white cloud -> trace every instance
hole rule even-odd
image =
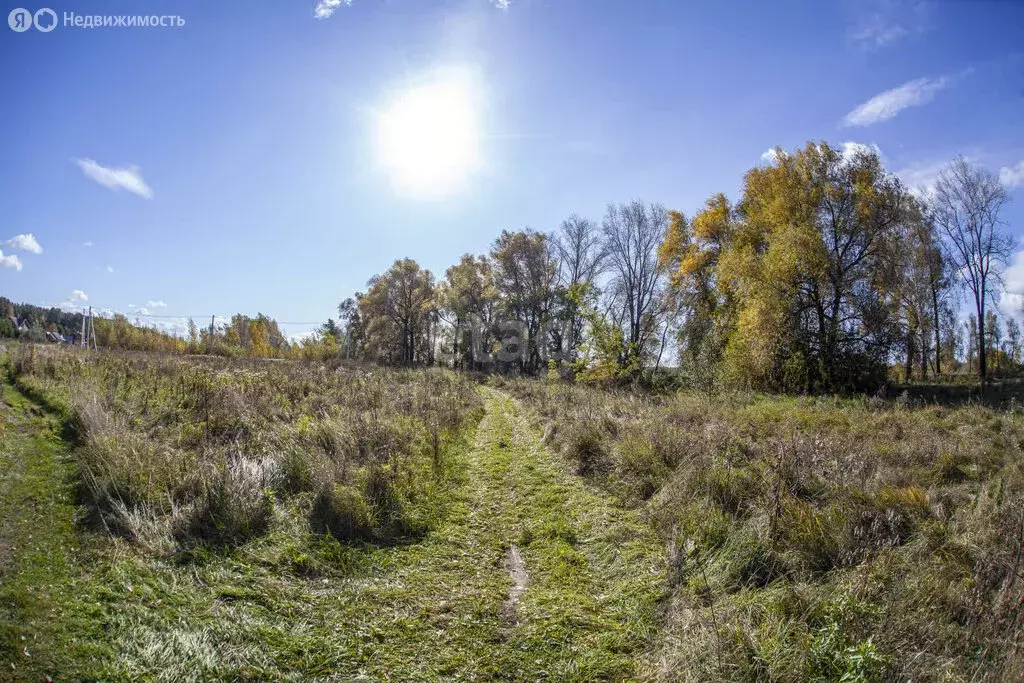
[[[174,319],[166,319],[146,321],[148,326],[164,333],[179,337],[185,337],[187,334],[187,319],[180,318]]]
[[[166,308],[167,304],[161,300],[157,301],[151,300],[147,302],[147,306],[151,308]]]
[[[328,18],[342,5],[349,6],[352,0],[318,0],[318,1],[314,9],[314,17],[318,19],[324,19]]]
[[[932,194],[939,176],[948,165],[949,161],[939,161],[914,164],[896,172],[901,181],[915,194],[920,197],[926,197]]]
[[[291,344],[302,343],[313,340],[317,337],[319,331],[317,328],[296,333],[288,334],[287,339]]]
[[[0,252],[0,268],[9,268],[17,271],[21,271],[23,266],[18,256],[14,255],[5,256],[1,250]]]
[[[890,119],[906,108],[923,105],[931,101],[937,93],[950,84],[950,79],[943,77],[935,79],[920,78],[879,94],[873,97],[850,112],[844,117],[843,124],[848,127],[869,125]]]
[[[138,167],[134,166],[129,166],[121,168],[111,168],[105,167],[90,159],[73,159],[87,177],[111,189],[117,190],[125,189],[147,199],[152,199],[153,195],[152,189],[145,182]]]
[[[926,0],[852,0],[848,4],[852,13],[852,22],[848,33],[850,40],[865,50],[877,50],[892,45],[909,36],[924,33],[931,29],[930,12],[930,3]]]
[[[999,171],[999,178],[1001,183],[1008,189],[1013,189],[1024,184],[1024,160],[1013,166],[1002,167]]]
[[[1015,253],[1010,264],[1002,274],[1004,285],[999,304],[1004,313],[1020,316],[1024,311],[1024,250]]]
[[[854,30],[851,34],[851,38],[856,42],[867,48],[880,48],[895,42],[910,32],[900,24],[888,24],[879,15],[874,15],[870,20]]]
[[[106,268],[106,269],[108,273],[112,273],[114,272],[114,268],[112,266],[108,265]]]
[[[343,6],[347,7],[352,4],[352,0],[317,0],[313,14],[315,19],[326,19],[332,16],[338,8]],[[507,10],[511,4],[512,0],[489,0],[492,5],[503,10]]]
[[[841,142],[841,152],[844,159],[848,160],[858,153],[876,153],[881,159],[883,155],[878,145],[873,143],[867,144],[851,141]],[[779,153],[774,146],[762,153],[760,157],[763,162],[770,164],[774,164],[778,159]]]
[[[72,291],[68,299],[65,301],[57,305],[57,308],[69,312],[79,312],[84,308],[86,303],[88,300],[88,295],[82,290],[77,289]]]
[[[883,156],[881,151],[877,144],[871,143],[870,145],[862,143],[850,141],[842,142],[842,156],[847,160],[858,154],[868,154],[873,153],[880,158]]]
[[[19,234],[8,240],[3,244],[12,249],[18,249],[30,252],[35,254],[39,254],[43,253],[43,249],[31,232],[27,234]]]
[[[91,241],[86,241],[83,245],[83,246],[88,248],[93,246],[93,242]]]

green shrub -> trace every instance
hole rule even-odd
[[[312,527],[322,533],[328,533],[339,541],[346,542],[358,540],[370,540],[373,536],[374,519],[372,510],[363,498],[360,492],[349,486],[336,485],[320,490],[316,496],[310,518]]]

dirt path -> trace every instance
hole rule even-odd
[[[476,447],[469,455],[471,481],[479,482],[480,501],[476,509],[489,511],[486,517],[478,518],[483,537],[493,546],[499,546],[508,559],[502,566],[509,572],[506,617],[515,614],[505,635],[512,652],[526,653],[517,659],[522,679],[549,676],[558,679],[635,678],[634,661],[655,625],[654,608],[665,576],[662,547],[649,527],[633,514],[614,505],[602,494],[568,471],[564,463],[541,445],[540,434],[528,421],[516,402],[500,392],[486,389],[487,415],[478,430]]]
[[[374,618],[366,621],[364,612],[339,615],[342,633],[376,632],[381,640],[370,665],[359,669],[371,677],[530,680],[628,680],[637,678],[636,662],[656,626],[655,608],[664,584],[663,549],[650,527],[569,472],[560,459],[540,446],[540,435],[513,400],[498,391],[485,388],[486,413],[476,432],[475,442],[466,455],[466,479],[448,522],[421,542],[403,550],[385,550],[392,572],[349,585],[356,604],[375,604]],[[352,671],[344,664],[332,672]],[[342,649],[351,653],[354,642]]]
[[[53,422],[5,383],[0,449],[0,519],[5,520],[2,534],[10,550],[0,585],[0,666],[17,665],[17,676],[116,680],[165,679],[332,680],[632,680],[643,675],[635,665],[656,628],[656,611],[665,576],[662,547],[648,525],[567,470],[561,459],[541,446],[540,435],[512,398],[485,387],[486,412],[467,450],[458,456],[464,468],[463,482],[453,491],[449,515],[442,525],[415,544],[388,547],[323,544],[299,521],[233,552],[183,564],[146,556],[122,541],[86,535],[74,528],[66,449],[56,437]],[[80,551],[82,539],[92,539],[92,552]]]

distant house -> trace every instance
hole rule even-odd
[[[15,330],[20,331],[25,331],[29,328],[28,321],[27,317],[18,318],[18,317],[12,315],[7,317],[13,326]]]
[[[53,343],[65,343],[65,339],[59,333],[46,331],[46,336],[47,340]]]

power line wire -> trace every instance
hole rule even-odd
[[[183,320],[188,318],[197,319],[195,318],[205,319],[208,314],[190,315],[145,314],[133,312],[123,313],[116,311],[112,313],[123,315],[127,317],[174,319],[179,319]],[[321,325],[325,321],[304,321],[300,322],[290,321],[274,321],[281,325]],[[228,319],[232,316],[216,316],[215,317]]]

